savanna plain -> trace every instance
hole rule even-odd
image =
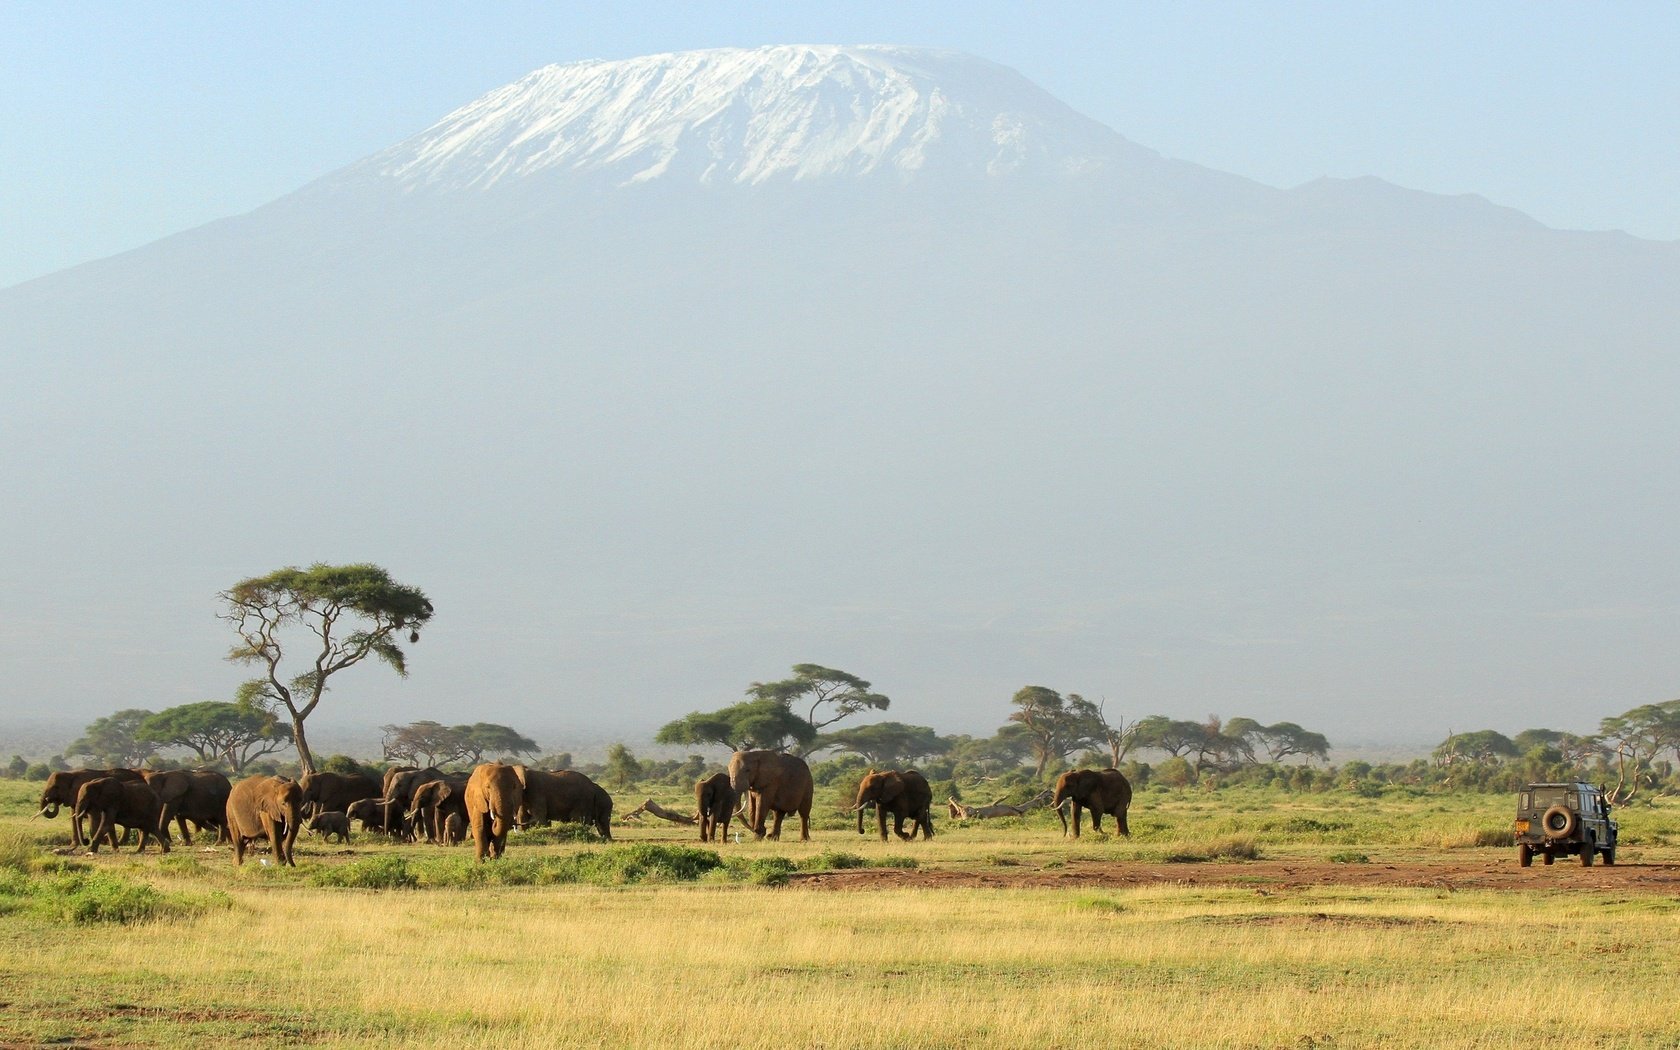
[[[33,817],[39,784],[0,782],[0,1046],[898,1047],[1334,1047],[1680,1047],[1680,807],[1667,800],[1623,808],[1618,865],[1519,868],[1509,839],[1513,799],[1504,794],[1362,796],[1249,789],[1139,791],[1128,837],[1064,838],[1053,811],[974,823],[936,817],[937,838],[911,843],[858,835],[840,797],[819,796],[812,838],[705,844],[690,828],[660,822],[616,824],[611,845],[564,827],[514,834],[504,860],[475,865],[469,848],[390,843],[363,832],[347,845],[300,837],[295,870],[254,861],[236,869],[228,847],[178,844],[168,856],[70,852],[67,822]],[[674,793],[657,801],[677,810],[693,803]]]

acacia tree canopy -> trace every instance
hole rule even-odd
[[[283,710],[290,718],[299,758],[305,772],[314,772],[313,758],[304,733],[304,721],[315,711],[331,677],[373,655],[406,678],[406,657],[397,640],[406,635],[408,643],[418,642],[419,630],[433,617],[433,605],[419,589],[396,582],[384,568],[370,564],[335,565],[317,564],[305,569],[290,567],[242,581],[219,595],[224,607],[221,617],[233,626],[240,640],[228,654],[231,661],[256,665],[261,674],[240,687],[239,702],[250,709]]]
[[[661,727],[654,740],[659,744],[720,745],[735,750],[763,749],[776,750],[808,746],[816,739],[817,733],[808,720],[792,712],[784,704],[772,699],[756,699],[741,702],[713,712],[696,712]]]
[[[103,765],[122,767],[137,767],[156,755],[157,745],[140,733],[140,728],[154,713],[144,709],[125,709],[100,718],[87,726],[82,737],[66,748],[66,754],[72,756],[86,756]]]
[[[890,704],[890,698],[872,691],[871,683],[846,672],[809,663],[792,666],[792,678],[767,683],[755,682],[746,691],[752,699],[773,701],[790,710],[804,707],[804,717],[815,732],[863,710],[886,710]],[[822,714],[829,716],[819,720],[819,710],[828,707]]]
[[[874,765],[884,767],[898,767],[919,758],[943,754],[950,748],[950,742],[941,737],[930,727],[908,725],[896,722],[881,722],[838,731],[819,738],[817,746],[860,755]]]
[[[219,701],[206,701],[168,708],[148,718],[139,728],[140,735],[159,746],[188,748],[197,754],[202,763],[225,761],[232,772],[239,773],[253,759],[281,750],[293,741],[290,731],[278,722],[272,713],[244,708],[234,703]]]

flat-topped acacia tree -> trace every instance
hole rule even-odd
[[[433,616],[433,605],[420,589],[395,582],[384,568],[367,563],[337,566],[316,563],[307,569],[289,567],[242,581],[219,595],[225,607],[221,617],[233,625],[241,641],[228,654],[231,661],[258,665],[264,673],[240,686],[238,702],[247,707],[288,713],[302,770],[315,771],[304,729],[304,721],[316,709],[331,677],[373,655],[406,678],[406,659],[397,639],[418,642],[419,630]]]

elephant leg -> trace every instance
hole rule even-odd
[[[1077,839],[1081,833],[1081,805],[1076,802],[1071,806],[1072,812],[1072,827],[1073,837]]]
[[[807,802],[799,811],[801,826],[801,841],[810,841],[809,826],[810,804]]]
[[[879,837],[883,842],[887,841],[888,836],[887,827],[887,814],[885,806],[881,804],[877,804],[876,808],[878,820]]]
[[[242,866],[245,854],[247,839],[243,834],[237,834],[232,836],[235,853],[236,866]]]
[[[773,810],[773,827],[769,834],[772,839],[779,840],[784,816],[781,810]]]

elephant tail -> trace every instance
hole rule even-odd
[[[1130,833],[1126,810],[1123,808],[1116,814],[1118,827],[1120,834],[1125,837],[1129,837]]]

